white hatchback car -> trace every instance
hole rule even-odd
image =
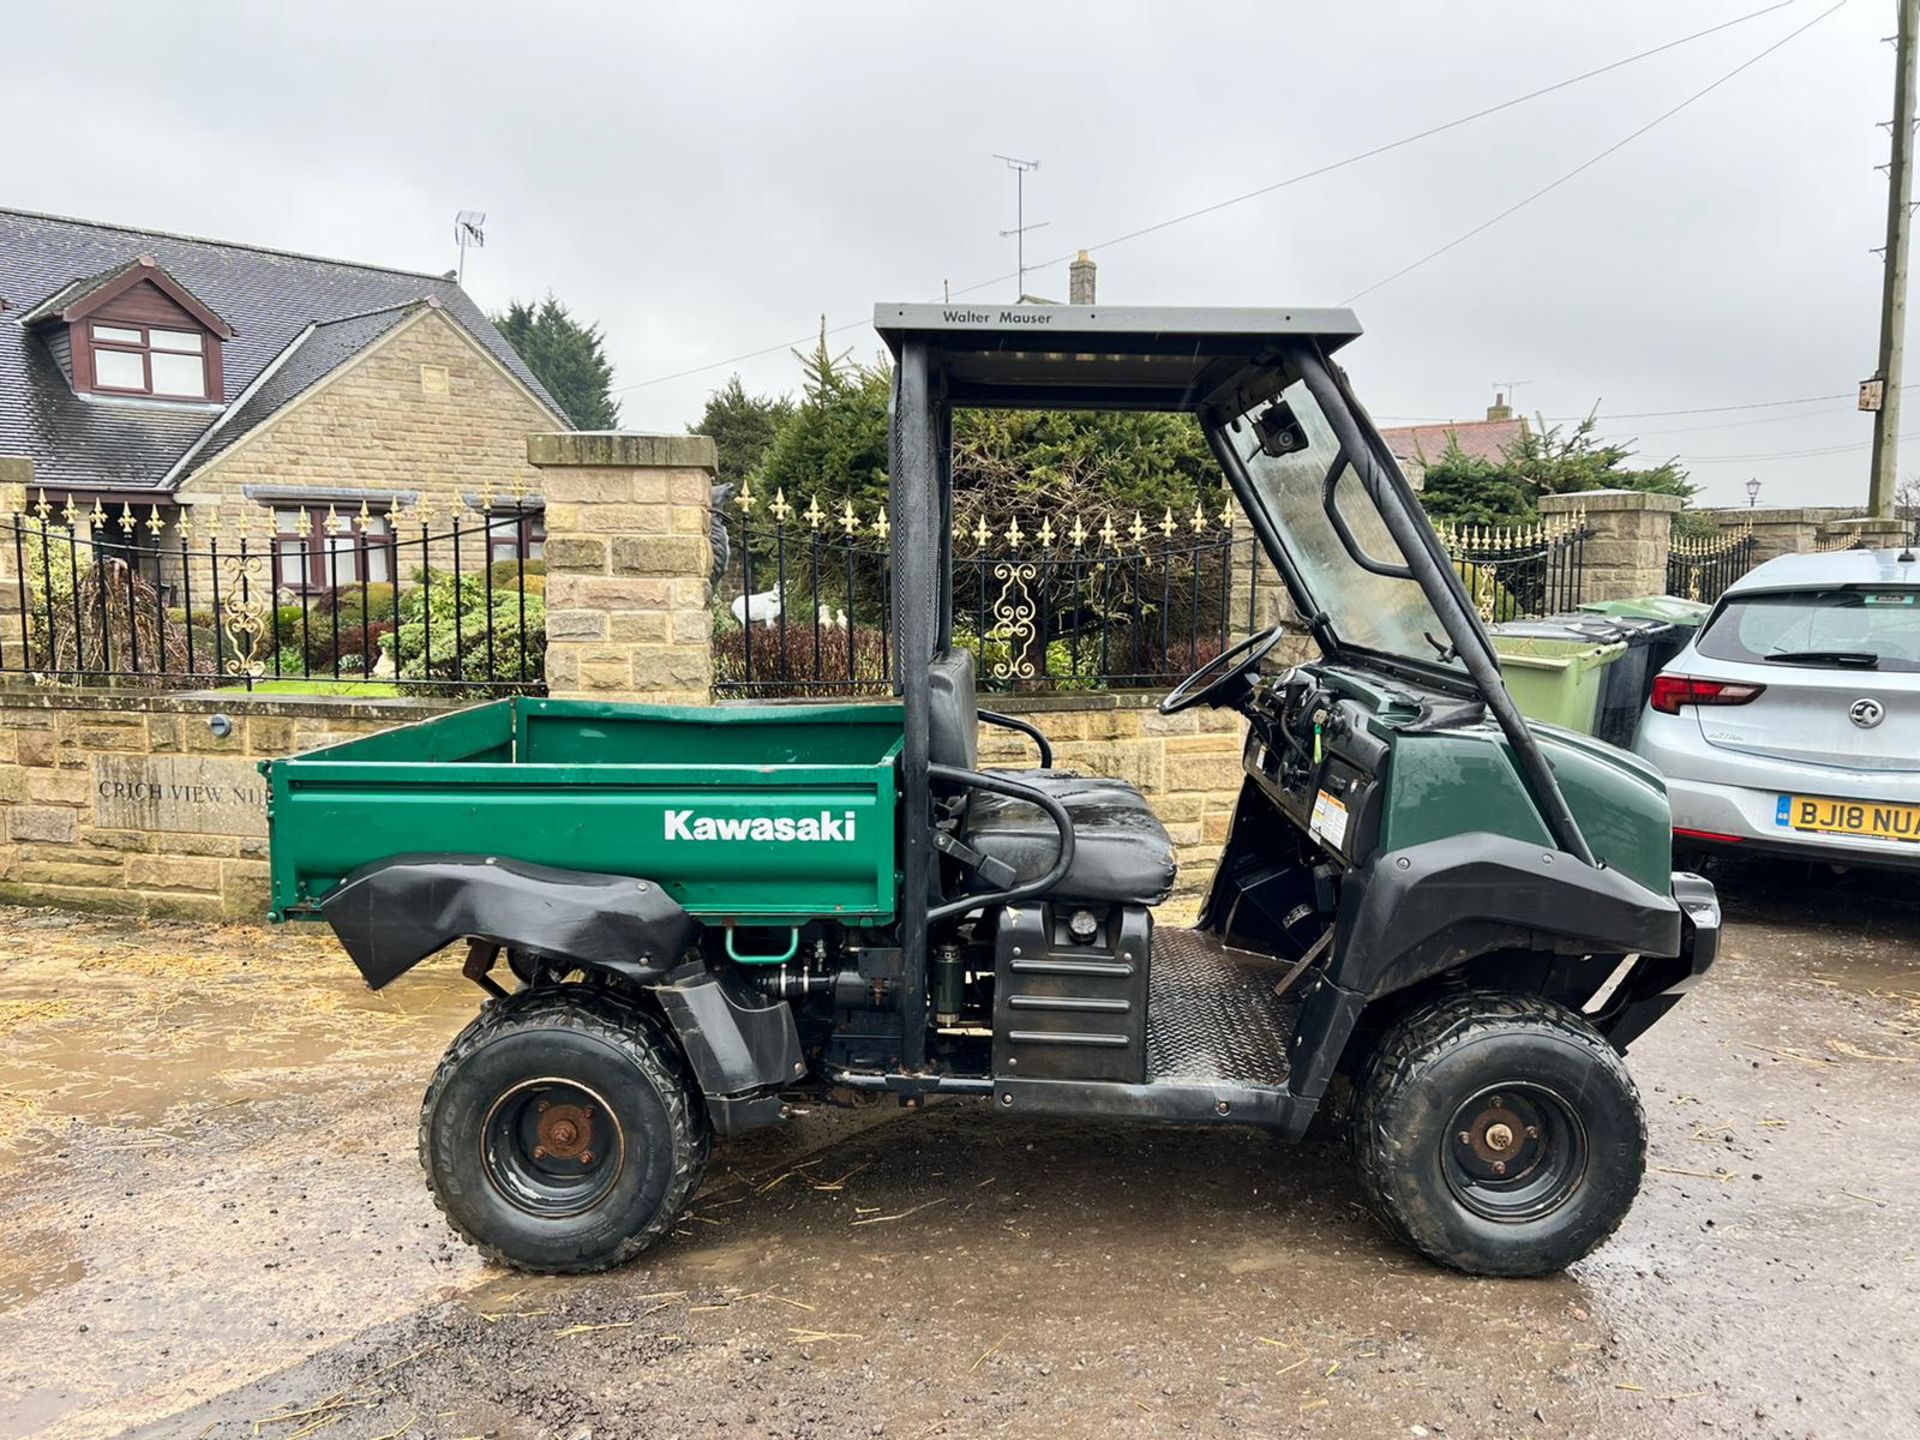
[[[1692,640],[1657,677],[1633,748],[1667,777],[1677,848],[1784,854],[1842,864],[1920,867],[1920,565],[1910,549],[1786,555],[1759,565],[1727,590]]]

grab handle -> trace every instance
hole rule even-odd
[[[800,942],[800,927],[790,927],[790,939],[786,950],[780,954],[754,955],[740,954],[735,945],[735,927],[730,925],[725,928],[725,951],[730,959],[743,964],[782,964],[792,959],[797,953]]]

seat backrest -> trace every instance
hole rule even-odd
[[[965,648],[952,648],[935,657],[929,665],[930,697],[929,734],[929,759],[934,763],[966,769],[977,769],[978,714],[973,653]]]

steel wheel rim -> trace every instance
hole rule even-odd
[[[499,1096],[490,1108],[480,1130],[480,1162],[490,1187],[513,1207],[540,1218],[561,1219],[585,1213],[607,1197],[626,1168],[626,1136],[616,1113],[601,1094],[577,1082],[552,1076],[518,1082]]]
[[[1585,1178],[1589,1155],[1587,1132],[1575,1108],[1553,1088],[1528,1081],[1484,1087],[1456,1109],[1441,1142],[1442,1170],[1453,1196],[1474,1216],[1500,1223],[1523,1223],[1541,1218],[1566,1204]]]

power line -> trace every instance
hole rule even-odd
[[[1084,248],[1101,251],[1224,210],[1427,139],[1791,6],[1797,0],[1777,0],[1777,2],[1415,133],[1227,199],[1137,229]],[[789,350],[815,338],[808,335],[616,388],[613,393],[626,393]],[[1004,274],[954,290],[950,294],[967,294],[999,284],[1013,276]],[[1039,271],[1074,259],[1074,250],[1027,268]],[[823,333],[836,334],[864,327],[864,320],[837,326]]]
[[[1787,414],[1717,422],[1701,425],[1666,427],[1634,431],[1637,438],[1674,434],[1713,432],[1727,429],[1798,422],[1805,419],[1858,414],[1857,406],[1849,404]],[[1374,418],[1393,427],[1448,428],[1489,423],[1484,421],[1464,421],[1443,417],[1382,416]],[[1588,419],[1587,415],[1539,416],[1543,422],[1550,424],[1579,424]],[[1592,417],[1599,426],[1606,427],[1631,417],[1595,412]]]
[[[1759,17],[1789,6],[1796,0],[1781,0],[1774,4],[1677,39],[1415,133],[1230,198],[1140,228],[1084,248],[1090,251],[1107,249],[1334,172],[1446,132]],[[1003,282],[1008,277],[1004,275],[961,289],[960,294]],[[1041,269],[1073,259],[1074,251],[1028,268]]]
[[[1717,463],[1748,463],[1760,461],[1811,458],[1863,451],[1871,448],[1871,440],[1857,443],[1791,451],[1674,457],[1688,466]],[[1920,438],[1920,433],[1900,435],[1902,441]]]
[[[1740,428],[1796,422],[1811,418],[1860,414],[1856,405],[1840,405],[1822,409],[1802,411],[1792,414],[1727,421],[1702,425],[1663,427],[1635,432],[1635,439],[1657,436],[1720,431],[1731,428]]]
[[[1620,412],[1607,417],[1613,419],[1661,418],[1712,413],[1721,413],[1825,402],[1855,398],[1855,392],[1848,391],[1825,395],[1725,405],[1637,412]],[[1561,419],[1576,419],[1585,417],[1550,417]]]
[[[1550,193],[1713,92],[1843,7],[1848,0],[1837,0],[1832,6],[1648,122],[1494,216],[1383,278],[1345,298],[1340,303],[1345,306],[1392,283],[1480,234]]]
[[[1849,391],[1816,396],[1723,405],[1636,412],[1607,412],[1596,409],[1593,413],[1596,419],[1602,422],[1740,412],[1857,399],[1856,392]],[[1400,425],[1459,425],[1485,423],[1445,416],[1376,415],[1372,417],[1378,422],[1393,422]],[[1578,423],[1588,418],[1586,413],[1541,416],[1543,420],[1553,423]],[[1731,428],[1736,424],[1773,422],[1730,422],[1728,426],[1686,427],[1704,429]],[[1902,385],[1901,390],[1920,389],[1920,381]],[[1684,433],[1680,428],[1646,433]],[[1843,412],[1835,411],[1804,412],[1808,415]],[[1804,416],[1778,417],[1784,422]],[[1858,407],[1848,406],[1845,413],[1851,413]]]
[[[1854,398],[1852,391],[1833,394],[1770,401],[1640,412],[1596,412],[1598,418],[1606,420],[1624,420],[1735,412],[1834,401]],[[1479,423],[1448,416],[1422,416],[1375,414],[1373,419],[1409,425],[1453,425]],[[1540,417],[1551,422],[1577,423],[1587,417],[1583,414],[1551,415]]]

